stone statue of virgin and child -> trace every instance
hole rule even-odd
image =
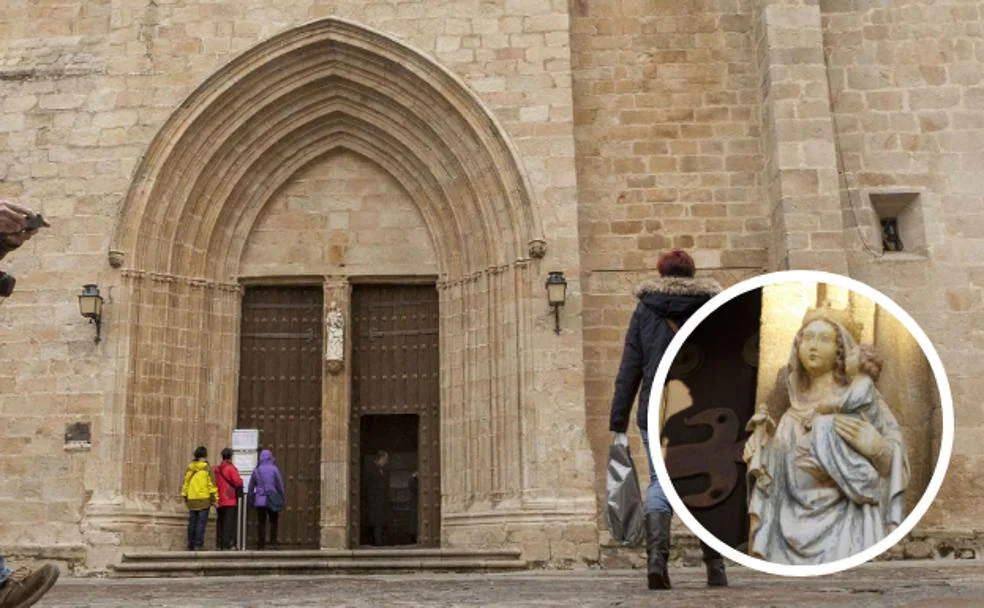
[[[793,341],[788,364],[780,376],[790,399],[777,424],[761,406],[747,425],[753,431],[745,446],[744,457],[748,466],[750,527],[748,554],[770,562],[795,565],[822,564],[850,557],[876,544],[904,520],[904,494],[909,478],[908,457],[899,424],[874,384],[883,363],[873,348],[859,344],[859,329],[842,310],[823,308],[809,311]]]

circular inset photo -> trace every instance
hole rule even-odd
[[[814,271],[787,271],[753,277],[718,294],[681,325],[656,370],[649,406],[649,429],[659,429],[661,453],[651,453],[660,485],[678,516],[702,541],[729,559],[761,571],[790,576],[829,574],[862,564],[894,546],[916,525],[936,496],[946,471],[953,443],[953,410],[950,390],[939,355],[916,322],[887,296],[862,283],[839,275]]]

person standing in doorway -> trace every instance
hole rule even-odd
[[[672,509],[657,479],[651,456],[648,423],[648,406],[656,369],[672,338],[681,325],[705,303],[722,289],[714,279],[695,278],[695,261],[685,252],[677,250],[663,255],[657,265],[660,277],[643,283],[634,291],[638,301],[625,338],[623,354],[615,383],[615,392],[611,407],[610,430],[617,434],[627,433],[633,403],[638,392],[637,425],[646,448],[650,479],[645,504],[648,585],[650,589],[670,589],[668,566]],[[715,550],[701,542],[709,586],[727,586],[727,581],[723,559]],[[656,447],[661,444],[657,436]]]
[[[410,544],[417,544],[418,540],[419,498],[419,474],[416,470],[411,473],[408,483],[408,487],[410,495],[410,509],[411,513],[410,518]]]
[[[217,503],[217,491],[207,459],[207,450],[203,445],[194,450],[194,459],[189,465],[184,477],[181,494],[189,511],[189,516],[187,536],[187,549],[191,551],[204,549],[205,532],[208,518],[211,507]]]
[[[236,526],[239,498],[243,496],[243,483],[237,468],[231,461],[233,452],[230,448],[226,448],[221,451],[222,462],[214,468],[214,472],[218,493],[216,546],[220,550],[234,549],[236,544]]]
[[[253,505],[257,513],[257,548],[261,550],[267,546],[267,520],[270,525],[269,543],[271,547],[278,545],[278,534],[279,516],[285,505],[286,498],[282,474],[276,464],[272,451],[268,449],[263,449],[260,454],[259,461],[250,478],[249,489],[249,503]]]
[[[379,450],[373,460],[369,465],[366,472],[367,506],[367,521],[372,533],[372,545],[377,546],[383,546],[389,509],[389,473],[387,467],[389,460],[389,454],[383,450]]]

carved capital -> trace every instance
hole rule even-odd
[[[534,239],[529,242],[529,254],[532,259],[543,259],[546,253],[546,241],[542,239]]]
[[[347,276],[343,275],[326,275],[324,278],[324,287],[326,292],[336,292],[347,293],[349,288],[349,281]]]

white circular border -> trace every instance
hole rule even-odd
[[[932,368],[940,395],[943,429],[939,455],[933,476],[921,499],[899,527],[875,545],[850,557],[824,564],[812,565],[789,565],[761,560],[740,552],[721,541],[703,527],[691,514],[675,490],[660,452],[647,454],[654,465],[658,480],[674,511],[688,528],[701,540],[727,558],[754,570],[782,576],[804,577],[833,574],[858,566],[876,557],[901,541],[915,526],[929,508],[939,491],[951,458],[954,430],[954,415],[951,391],[941,359],[927,336],[914,319],[886,295],[863,283],[845,276],[826,272],[806,270],[793,270],[764,274],[743,281],[717,294],[686,321],[669,344],[656,371],[653,388],[665,385],[671,364],[687,339],[699,324],[719,308],[737,296],[766,285],[790,282],[827,283],[846,288],[865,296],[894,315],[917,340]],[[658,429],[660,398],[662,391],[654,390],[650,394],[648,427]],[[659,440],[650,444],[659,446]]]

